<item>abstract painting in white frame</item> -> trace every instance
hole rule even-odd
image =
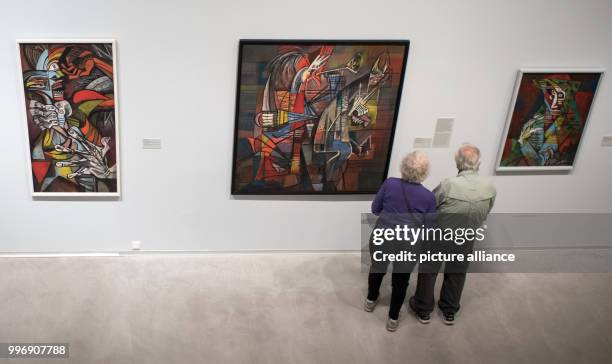
[[[19,60],[19,80],[26,135],[29,170],[31,178],[28,182],[33,196],[81,197],[119,197],[121,185],[120,174],[119,122],[118,117],[116,42],[112,39],[29,39],[17,41],[17,52]]]
[[[597,91],[603,77],[604,69],[521,69],[518,74],[498,156],[496,166],[497,172],[512,171],[567,171],[573,168]]]

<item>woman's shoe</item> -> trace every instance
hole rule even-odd
[[[372,312],[376,306],[378,300],[376,300],[372,301],[366,298],[364,306],[364,310],[367,312]]]
[[[399,319],[397,320],[393,320],[395,319],[388,318],[387,324],[386,325],[386,329],[391,332],[395,332],[397,329],[399,325]]]

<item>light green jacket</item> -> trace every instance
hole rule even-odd
[[[434,189],[440,221],[441,224],[445,226],[479,227],[486,219],[493,206],[496,195],[496,190],[493,184],[489,179],[479,176],[477,171],[467,170],[459,173],[457,176],[448,178],[442,181],[439,186]]]

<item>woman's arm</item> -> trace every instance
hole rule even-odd
[[[383,209],[383,203],[386,185],[386,180],[381,186],[375,197],[375,198],[372,203],[371,209],[372,213],[376,214],[377,216]]]

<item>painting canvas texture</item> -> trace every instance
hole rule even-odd
[[[564,73],[552,72],[540,73],[524,72],[520,80],[507,131],[503,144],[499,167],[509,169],[516,167],[523,169],[534,167],[542,169],[549,167],[572,167],[586,124],[601,75],[601,73]]]
[[[232,194],[314,194],[375,193],[386,177],[408,51],[408,42],[275,42],[271,41],[257,42],[242,41],[240,50],[232,184]]]
[[[118,193],[116,120],[114,86],[113,56],[114,48],[112,43],[20,43],[21,73],[23,83],[27,121],[27,131],[34,193],[64,193],[77,194]]]

